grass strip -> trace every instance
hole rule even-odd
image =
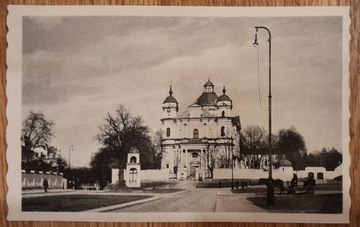
[[[22,211],[34,211],[67,212],[72,212],[88,210],[97,208],[126,203],[130,202],[145,199],[153,196],[141,195],[58,195],[56,196],[50,196],[36,197],[22,198]]]

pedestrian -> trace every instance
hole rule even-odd
[[[298,185],[298,178],[296,174],[293,174],[293,177],[290,183],[290,188],[294,188],[298,186],[297,183]]]
[[[47,190],[49,186],[49,184],[46,178],[45,178],[43,182],[44,191],[47,192]]]
[[[221,181],[219,181],[219,188],[221,188]]]
[[[238,182],[237,180],[235,186],[237,190],[239,187],[239,180]]]

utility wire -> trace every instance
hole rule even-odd
[[[269,107],[265,109],[264,109],[262,105],[261,94],[260,78],[260,53],[259,48],[260,50],[259,46],[257,47],[258,53],[258,94],[259,102],[261,110],[266,111],[270,108]]]

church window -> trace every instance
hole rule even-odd
[[[136,163],[136,157],[134,156],[130,158],[130,163]]]
[[[193,132],[193,138],[197,139],[198,137],[199,139],[199,133],[198,129],[194,129]]]
[[[193,153],[192,154],[192,158],[198,158],[199,156],[199,154],[195,152]]]
[[[170,128],[167,128],[166,131],[166,137],[170,137]]]
[[[222,126],[221,129],[221,136],[225,136],[225,126]]]
[[[222,111],[222,117],[225,117],[225,111]]]

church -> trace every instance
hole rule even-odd
[[[236,157],[240,157],[240,149],[239,142],[241,125],[239,116],[232,116],[233,103],[231,98],[227,95],[225,85],[220,96],[216,94],[214,84],[209,80],[204,84],[202,93],[185,111],[179,112],[179,104],[176,99],[171,85],[168,95],[163,102],[162,109],[162,121],[163,137],[161,145],[163,154],[161,168],[169,170],[171,178],[182,180],[192,179],[199,180],[206,178],[213,178],[213,170],[220,168],[234,168]]]

